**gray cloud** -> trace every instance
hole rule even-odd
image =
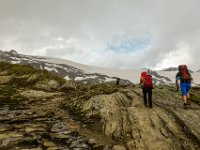
[[[43,55],[60,57],[87,64],[108,67],[133,68],[147,67],[160,68],[171,66],[176,66],[181,63],[187,63],[191,69],[200,69],[200,60],[197,55],[200,47],[199,41],[200,31],[199,9],[200,1],[196,0],[192,0],[188,1],[184,0],[156,0],[152,1],[138,0],[112,0],[108,1],[104,0],[56,0],[33,0],[35,1],[19,0],[15,1],[11,0],[0,0],[0,18],[1,22],[0,27],[0,49],[4,50],[15,49],[22,53],[36,55]],[[113,45],[119,45],[114,42],[120,42],[128,43],[124,37],[129,37],[141,41],[148,36],[148,41],[143,41],[150,44],[141,50],[137,43],[136,48],[132,43],[133,49],[138,48],[138,50],[128,51],[117,51],[108,48],[114,41]],[[117,35],[118,39],[113,41]]]

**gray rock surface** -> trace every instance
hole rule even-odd
[[[126,143],[126,148],[130,150],[135,149],[183,149],[198,149],[200,145],[200,109],[199,105],[194,103],[185,110],[183,107],[183,103],[181,98],[181,94],[176,92],[175,88],[171,87],[160,87],[157,89],[157,93],[154,93],[153,98],[153,109],[146,108],[143,103],[142,95],[141,90],[137,87],[132,88],[124,88],[118,89],[118,91],[111,94],[102,94],[93,96],[87,99],[82,98],[76,99],[72,99],[73,103],[68,103],[69,107],[74,107],[74,114],[80,115],[83,121],[87,122],[92,124],[94,130],[99,130],[103,132],[108,137],[112,137],[112,139],[120,142]]]

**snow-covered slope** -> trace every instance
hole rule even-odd
[[[123,69],[105,68],[92,66],[84,65],[72,62],[67,60],[54,58],[49,58],[45,61],[56,63],[59,64],[61,63],[66,64],[70,64],[70,65],[83,70],[90,73],[99,73],[110,76],[111,77],[118,77],[122,79],[126,79],[132,82],[133,83],[139,83],[140,76],[142,71],[146,71],[150,73],[153,77],[156,83],[159,84],[174,84],[175,82],[175,77],[177,73],[177,71],[173,71],[178,69],[175,69],[171,71],[170,69],[166,69],[166,71],[153,71],[146,69],[137,70],[131,69]],[[194,80],[193,81],[193,85],[200,85],[200,72],[194,72],[192,71],[191,73]]]
[[[10,52],[6,52],[0,51],[0,61],[5,61],[10,62],[14,64],[25,64],[33,66],[34,68],[47,70],[64,78],[68,80],[73,80],[78,81],[84,83],[95,83],[112,82],[116,82],[117,77],[111,76],[106,75],[106,74],[95,72],[95,67],[91,67],[89,66],[76,63],[67,60],[54,58],[37,56],[33,56],[18,54],[16,51],[12,50]],[[132,83],[126,79],[122,79],[121,81],[120,79],[120,83],[127,84]]]
[[[25,55],[19,54],[16,51],[12,50],[10,52],[6,52],[0,51],[0,61],[8,61],[12,63],[28,64],[36,68],[41,69],[45,69],[64,78],[68,80],[73,80],[80,81],[86,83],[93,83],[112,82],[116,82],[117,77],[122,79],[121,82],[129,83],[130,80],[133,83],[139,83],[140,76],[142,71],[144,71],[145,69],[138,70],[130,69],[123,70],[121,69],[105,68],[85,65],[73,62],[68,60],[48,57],[34,56]],[[171,84],[175,83],[175,76],[177,72],[175,68],[171,69],[170,68],[162,71],[157,71],[146,70],[147,71],[153,76],[154,80],[157,84]],[[194,85],[200,85],[200,72],[193,72],[192,75],[194,79],[193,84]]]

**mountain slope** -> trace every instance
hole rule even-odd
[[[33,66],[35,68],[43,70],[47,70],[55,74],[68,80],[73,80],[78,81],[84,83],[95,83],[112,82],[116,82],[117,77],[111,77],[107,75],[105,75],[101,73],[95,72],[92,67],[72,62],[67,60],[52,58],[47,57],[31,56],[19,54],[16,51],[12,50],[9,52],[4,52],[0,51],[0,61],[4,61],[9,62],[15,64],[24,64]],[[130,84],[130,82],[126,79],[122,79],[121,82],[125,84]]]
[[[7,61],[13,63],[28,64],[38,69],[45,69],[68,80],[73,80],[78,81],[84,83],[95,83],[116,82],[117,77],[118,78],[122,78],[121,79],[122,84],[131,84],[130,82],[137,84],[139,82],[140,76],[142,71],[147,71],[153,76],[155,84],[167,84],[167,85],[176,83],[175,82],[175,76],[177,72],[178,71],[171,71],[177,69],[167,69],[164,71],[154,71],[146,69],[139,70],[129,69],[121,69],[105,68],[85,65],[62,59],[46,57],[37,56],[33,56],[18,54],[16,51],[12,50],[10,52],[6,52],[0,51],[0,61]],[[200,79],[199,81],[200,73],[200,72],[193,72],[192,75],[194,79],[193,81],[193,85],[200,85]]]

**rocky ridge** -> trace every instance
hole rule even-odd
[[[198,103],[194,103],[185,110],[183,108],[182,102],[181,98],[180,93],[175,92],[175,88],[169,87],[159,87],[154,95],[154,104],[153,109],[149,109],[144,106],[142,98],[140,89],[137,87],[125,87],[117,89],[119,90],[111,94],[106,94],[96,95],[89,98],[80,97],[73,100],[66,104],[66,108],[73,110],[73,113],[79,116],[81,116],[78,118],[85,122],[91,120],[93,128],[97,129],[101,131],[111,138],[117,141],[120,141],[122,146],[126,149],[132,150],[133,149],[194,149],[199,149],[200,139],[200,131],[199,133],[200,122],[199,118],[200,114],[200,108]],[[192,98],[196,99],[193,95]],[[199,103],[199,96],[198,101]]]

